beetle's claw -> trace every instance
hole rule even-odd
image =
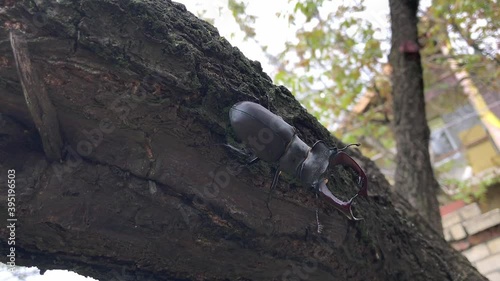
[[[322,197],[331,204],[348,218],[351,220],[361,220],[364,218],[358,218],[353,214],[352,207],[352,203],[355,198],[359,195],[359,192],[348,201],[346,202],[339,199],[331,193],[331,191],[327,188],[326,184],[327,180],[323,180],[319,185],[319,192]]]
[[[352,220],[357,221],[362,220],[365,218],[359,217],[354,216],[352,208],[352,201],[360,194],[358,193],[349,200],[347,205],[349,210],[349,215],[346,214],[347,217]]]

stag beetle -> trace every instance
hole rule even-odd
[[[295,128],[287,123],[280,117],[274,114],[262,106],[253,102],[243,101],[232,106],[229,112],[230,122],[237,136],[249,149],[256,157],[271,163],[277,163],[278,167],[271,186],[271,192],[275,188],[281,171],[299,179],[302,184],[308,187],[312,187],[318,194],[351,220],[358,220],[363,219],[355,217],[352,211],[352,200],[358,196],[367,197],[367,178],[364,172],[352,158],[343,152],[349,145],[341,149],[328,147],[321,141],[317,141],[311,148],[299,138]],[[358,182],[360,188],[356,195],[346,202],[335,197],[327,187],[328,178],[327,169],[340,164],[352,168],[358,175]],[[320,228],[318,220],[318,233]]]

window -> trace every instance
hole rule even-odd
[[[441,130],[432,130],[431,135],[430,143],[431,149],[436,158],[440,158],[446,155],[451,153],[456,149],[452,143],[451,140],[444,129],[439,129]]]

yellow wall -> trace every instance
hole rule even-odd
[[[470,129],[460,133],[460,138],[465,148],[465,154],[468,160],[469,165],[471,166],[474,174],[476,174],[488,169],[499,166],[500,160],[500,155],[491,141],[483,126],[481,125],[476,125]]]

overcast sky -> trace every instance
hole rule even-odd
[[[254,0],[249,2],[246,10],[247,14],[254,15],[258,17],[255,23],[256,39],[263,45],[268,46],[268,51],[272,54],[277,54],[283,50],[285,42],[294,40],[296,30],[288,26],[287,18],[279,18],[275,15],[279,12],[284,13],[286,8],[293,9],[292,4],[288,4],[289,0]],[[204,11],[203,17],[214,19],[214,24],[218,29],[220,34],[228,39],[231,44],[238,47],[249,59],[260,61],[265,71],[272,77],[274,73],[274,67],[268,63],[267,59],[261,50],[259,45],[251,40],[244,42],[244,35],[239,29],[230,12],[227,8],[227,0],[215,0],[211,1],[197,0],[181,0],[177,2],[184,3],[189,11],[196,15]],[[381,32],[378,37],[388,38],[388,33],[390,29],[388,0],[382,0],[380,1],[364,1],[367,8],[363,15],[366,19],[370,20],[374,27],[380,28]],[[325,1],[323,10],[333,10],[337,2],[333,1]],[[297,21],[300,22],[300,16]]]

